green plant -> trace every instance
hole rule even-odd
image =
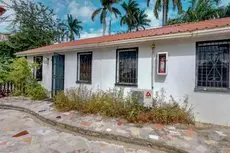
[[[47,93],[46,89],[34,79],[32,71],[34,67],[35,69],[37,65],[38,64],[32,64],[27,61],[27,59],[23,58],[16,58],[10,65],[9,71],[7,75],[7,79],[8,81],[12,81],[15,87],[15,91],[13,93],[14,96],[20,96],[20,95],[24,96],[28,96],[32,98],[34,100],[41,100],[47,98]]]
[[[67,90],[64,94],[64,92],[59,93],[55,98],[55,105],[57,109],[61,111],[65,111],[76,110],[83,113],[96,114],[109,117],[121,118],[125,119],[130,122],[151,123],[161,123],[165,124],[176,123],[185,123],[192,124],[194,120],[191,107],[188,107],[187,98],[182,105],[177,104],[172,97],[172,102],[157,103],[153,108],[146,108],[141,104],[139,102],[139,95],[131,95],[125,98],[124,98],[123,94],[123,90],[116,90],[116,89],[105,91],[101,91],[93,92],[85,87],[80,86],[80,87]],[[159,98],[162,100],[163,98]]]
[[[107,20],[106,22],[108,13],[111,15],[114,15],[116,18],[121,15],[120,11],[115,7],[113,5],[118,3],[122,0],[100,0],[101,6],[101,7],[97,9],[93,12],[91,18],[93,22],[95,18],[95,17],[100,15],[100,23],[103,24],[103,35],[105,35],[107,24],[106,26]]]
[[[71,14],[68,14],[67,17],[67,21],[59,24],[60,27],[64,29],[65,29],[65,35],[69,36],[69,40],[71,41],[75,40],[75,35],[77,35],[80,39],[80,31],[84,30],[83,29],[82,25],[81,27],[82,22],[79,20],[75,18],[75,20]]]
[[[27,84],[26,89],[26,94],[27,96],[32,98],[32,100],[42,100],[47,98],[47,95],[48,91],[40,84],[35,81],[32,83]]]

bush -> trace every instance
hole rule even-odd
[[[32,100],[43,100],[47,98],[47,94],[48,92],[42,85],[37,83],[37,82],[32,83],[34,84],[28,84],[26,88],[27,91],[26,92],[28,97],[31,97]]]
[[[125,119],[130,122],[145,123],[160,123],[164,124],[179,123],[194,124],[194,119],[192,113],[192,109],[188,107],[187,103],[185,101],[184,105],[180,105],[175,102],[160,104],[156,105],[152,108],[146,108],[138,102],[138,97],[132,96],[127,97],[123,98],[123,90],[115,90],[93,92],[84,87],[80,87],[78,88],[73,88],[66,91],[66,93],[62,92],[58,93],[55,99],[55,105],[57,109],[61,111],[65,111],[76,110],[83,113],[96,114],[109,117],[117,117]]]
[[[15,88],[13,93],[11,93],[15,96],[28,96],[32,98],[34,100],[42,100],[46,98],[47,98],[47,92],[45,88],[35,80],[35,79],[32,72],[33,68],[36,68],[37,64],[33,64],[29,63],[27,59],[23,58],[18,58],[14,60],[13,61],[10,65],[9,71],[6,78],[7,78],[8,81],[12,81],[14,85]]]

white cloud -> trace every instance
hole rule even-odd
[[[161,13],[159,13],[159,19],[156,19],[156,17],[154,15],[152,8],[148,8],[146,11],[146,13],[148,16],[148,17],[151,21],[150,25],[152,26],[150,27],[157,27],[161,26],[161,20],[160,20],[162,17]]]
[[[102,36],[102,29],[96,30],[96,31],[92,28],[91,27],[90,32],[84,31],[83,32],[82,34],[81,32],[81,38],[79,39],[82,39],[96,37]]]
[[[75,1],[71,1],[68,6],[69,12],[71,14],[76,17],[78,17],[82,19],[83,19],[83,23],[85,23],[89,21],[90,20],[91,22],[91,16],[93,12],[96,8],[90,1],[86,0],[85,0],[83,4],[81,3],[79,3]]]

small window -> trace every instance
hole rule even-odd
[[[82,83],[91,83],[92,79],[91,81],[92,77],[91,78],[92,74],[92,52],[89,52],[85,53],[79,53],[78,56],[78,69],[77,78],[77,82]]]
[[[34,57],[34,63],[37,63],[38,64],[38,68],[37,66],[34,72],[34,75],[37,81],[42,81],[42,70],[43,56],[38,56]]]
[[[116,72],[117,72],[116,84],[121,85],[132,85],[136,86],[137,85],[137,81],[138,65],[138,48],[131,48],[127,49],[118,49],[117,52],[117,68]]]
[[[197,54],[196,61],[197,81],[197,85],[196,83],[197,88],[203,88],[203,90],[214,89],[225,89],[229,88],[229,47],[230,41],[213,41],[209,42],[201,42],[197,43]]]

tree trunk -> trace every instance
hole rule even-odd
[[[106,19],[104,19],[103,22],[103,36],[105,36],[106,30]]]
[[[74,34],[72,30],[70,32],[70,41],[73,41],[74,39]]]
[[[168,14],[167,9],[167,0],[164,0],[163,3],[163,13],[162,26],[165,26],[167,22],[167,18]]]
[[[109,25],[109,29],[108,32],[110,36],[111,34],[112,26],[111,28],[112,24],[112,19],[110,19]]]

